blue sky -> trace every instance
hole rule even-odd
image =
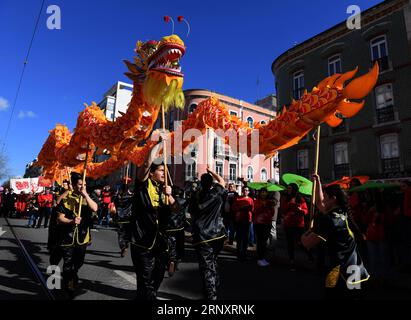
[[[171,25],[163,22],[162,17],[167,14],[176,20],[175,32],[184,40],[188,49],[181,63],[185,74],[184,88],[204,88],[251,102],[257,99],[274,92],[274,78],[271,72],[271,64],[276,57],[294,45],[303,41],[346,19],[346,8],[354,3],[364,10],[380,2],[372,0],[262,1],[212,1],[69,0],[46,0],[18,99],[7,138],[5,152],[9,159],[10,175],[23,175],[26,164],[36,157],[50,130],[58,123],[64,123],[72,130],[75,125],[78,113],[84,108],[83,103],[100,102],[105,91],[118,80],[129,81],[123,74],[126,70],[121,59],[132,59],[136,40],[158,39],[171,33]],[[23,64],[39,9],[42,0],[0,0],[0,7],[0,140],[2,144]],[[46,9],[50,5],[58,5],[61,10],[61,30],[48,30]],[[190,22],[191,32],[187,39],[185,24],[176,22],[180,14]],[[261,82],[257,89],[257,78]]]

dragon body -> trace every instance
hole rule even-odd
[[[107,120],[102,110],[94,103],[79,114],[74,135],[64,126],[58,125],[51,132],[38,157],[39,165],[43,165],[46,178],[56,179],[65,166],[71,167],[76,171],[82,164],[88,151],[90,156],[92,151],[106,149],[112,154],[108,160],[99,163],[87,162],[88,177],[97,178],[106,175],[122,166],[127,161],[131,161],[138,166],[142,164],[150,150],[158,142],[148,139],[151,134],[162,104],[166,109],[171,106],[184,107],[184,96],[182,91],[183,75],[178,61],[185,52],[184,43],[176,35],[163,38],[160,42],[150,41],[145,43],[137,42],[135,63],[126,62],[129,72],[125,74],[134,81],[133,95],[126,113],[113,122]],[[271,157],[279,150],[290,147],[295,144],[311,130],[324,122],[333,127],[338,126],[342,121],[342,116],[349,118],[358,113],[364,106],[364,101],[350,101],[362,99],[375,87],[378,76],[378,63],[369,72],[353,80],[358,68],[343,74],[335,74],[323,80],[309,92],[305,92],[301,99],[292,102],[288,109],[284,107],[280,115],[266,124],[257,124],[251,129],[248,124],[229,114],[227,108],[217,99],[212,97],[199,103],[195,111],[181,122],[181,128],[175,132],[169,132],[167,140],[171,143],[170,154],[176,154],[186,149],[193,139],[184,139],[184,134],[190,129],[196,129],[203,133],[210,127],[229,142],[230,136],[224,134],[230,131],[241,137],[236,140],[236,150],[252,156],[258,153]],[[258,148],[251,148],[257,142]],[[142,140],[146,140],[145,145],[141,145]],[[248,147],[242,152],[244,146]]]

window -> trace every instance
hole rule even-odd
[[[218,175],[222,177],[223,175],[223,162],[216,161],[215,164],[215,170]]]
[[[298,150],[297,153],[297,173],[302,176],[307,177],[308,177],[309,173],[308,158],[308,149],[304,149],[302,150]]]
[[[383,71],[389,69],[388,60],[388,54],[386,36],[382,35],[371,40],[370,45],[371,49],[371,53],[372,63],[376,61],[378,61],[380,69],[380,71]]]
[[[230,164],[229,165],[229,180],[231,181],[235,181],[236,179],[236,171],[237,165],[233,163],[232,163]]]
[[[299,99],[302,97],[304,90],[304,71],[300,70],[302,71],[295,72],[293,76],[293,95],[294,99],[298,100]]]
[[[253,128],[253,118],[252,117],[248,117],[247,120],[247,122],[250,128]]]
[[[196,144],[191,144],[189,147],[189,148],[191,155],[192,158],[196,158],[198,150],[198,148]]]
[[[328,70],[329,76],[330,76],[336,73],[341,73],[341,60],[340,55],[335,55],[337,56],[330,57],[328,60]]]
[[[253,169],[250,165],[247,170],[247,180],[251,182],[253,181]]]
[[[379,86],[375,89],[376,99],[376,105],[377,123],[381,123],[395,120],[394,109],[393,95],[392,84],[384,84]]]
[[[398,139],[398,135],[395,133],[390,133],[392,134],[388,134],[382,135],[380,138],[381,150],[381,158],[383,159],[398,158],[399,156]]]
[[[261,123],[259,124],[265,125],[266,123],[267,122],[263,120],[259,122]]]
[[[229,114],[230,112],[230,115],[237,116],[238,116],[238,113],[236,111],[230,110]]]
[[[262,170],[261,168],[261,181],[265,182],[265,180],[266,182],[268,177],[267,175],[267,171],[264,167]]]
[[[342,178],[344,176],[350,176],[350,168],[348,156],[348,143],[346,142],[342,142],[340,143],[336,143],[334,146],[334,174],[336,179]]]
[[[297,169],[308,169],[308,149],[303,149],[305,150],[298,150],[297,153]]]
[[[222,141],[223,140],[219,137],[216,137],[214,140],[214,155],[223,155],[224,153],[224,147]]]
[[[188,111],[189,114],[193,113],[197,106],[197,104],[196,103],[192,103],[189,108],[189,113]]]
[[[348,144],[345,142],[341,142],[343,143],[336,143],[334,146],[334,154],[335,164],[337,165],[341,164],[345,164],[349,163],[348,158]]]
[[[398,141],[398,136],[396,133],[381,135],[380,140],[381,150],[382,168],[384,173],[392,173],[399,172],[400,170],[399,148]]]
[[[194,160],[192,163],[188,164],[186,164],[186,180],[188,180],[188,181],[193,179],[197,176],[196,171],[196,163]]]

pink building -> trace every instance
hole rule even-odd
[[[182,164],[170,163],[170,173],[174,184],[183,187],[186,181],[190,181],[201,176],[206,170],[207,163],[211,166],[213,170],[222,175],[227,182],[233,182],[239,185],[238,178],[243,178],[248,181],[265,181],[269,180],[279,182],[279,172],[276,166],[278,162],[276,157],[265,160],[264,156],[260,155],[250,158],[244,154],[237,154],[231,150],[228,145],[224,145],[221,140],[212,130],[208,130],[208,139],[204,136],[199,138],[196,143],[191,146],[188,158]],[[272,95],[264,99],[264,107],[206,90],[200,89],[184,90],[186,100],[186,104],[184,110],[172,110],[166,115],[168,127],[171,131],[174,127],[174,122],[186,118],[188,114],[194,111],[198,103],[212,96],[216,97],[227,106],[230,114],[238,116],[243,121],[247,121],[252,127],[256,122],[266,123],[275,117],[275,100]],[[267,104],[268,100],[273,101],[272,105]]]

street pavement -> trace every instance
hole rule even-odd
[[[297,271],[291,272],[288,268],[283,240],[280,238],[271,267],[257,267],[254,249],[249,252],[250,260],[239,262],[235,259],[234,248],[226,245],[220,256],[219,263],[221,282],[218,298],[225,300],[323,300],[323,276],[316,271],[314,264],[308,262],[304,253],[297,252]],[[81,290],[75,300],[131,300],[135,297],[136,280],[129,253],[121,259],[115,229],[100,227],[92,231],[92,244],[88,247],[85,262],[79,273]],[[19,300],[48,299],[28,266],[5,220],[1,217],[0,224],[6,232],[0,236],[0,300]],[[159,291],[159,298],[167,300],[202,299],[201,281],[195,252],[189,243],[186,243],[186,255],[177,272],[170,278],[167,273]],[[48,228],[34,229],[27,227],[27,219],[9,219],[10,224],[45,278],[49,276],[46,271],[49,264],[49,256],[46,246]],[[368,295],[368,299],[411,299],[411,291],[399,288],[384,288],[384,290],[374,291]],[[53,294],[57,300],[65,299],[62,290],[53,289]]]

